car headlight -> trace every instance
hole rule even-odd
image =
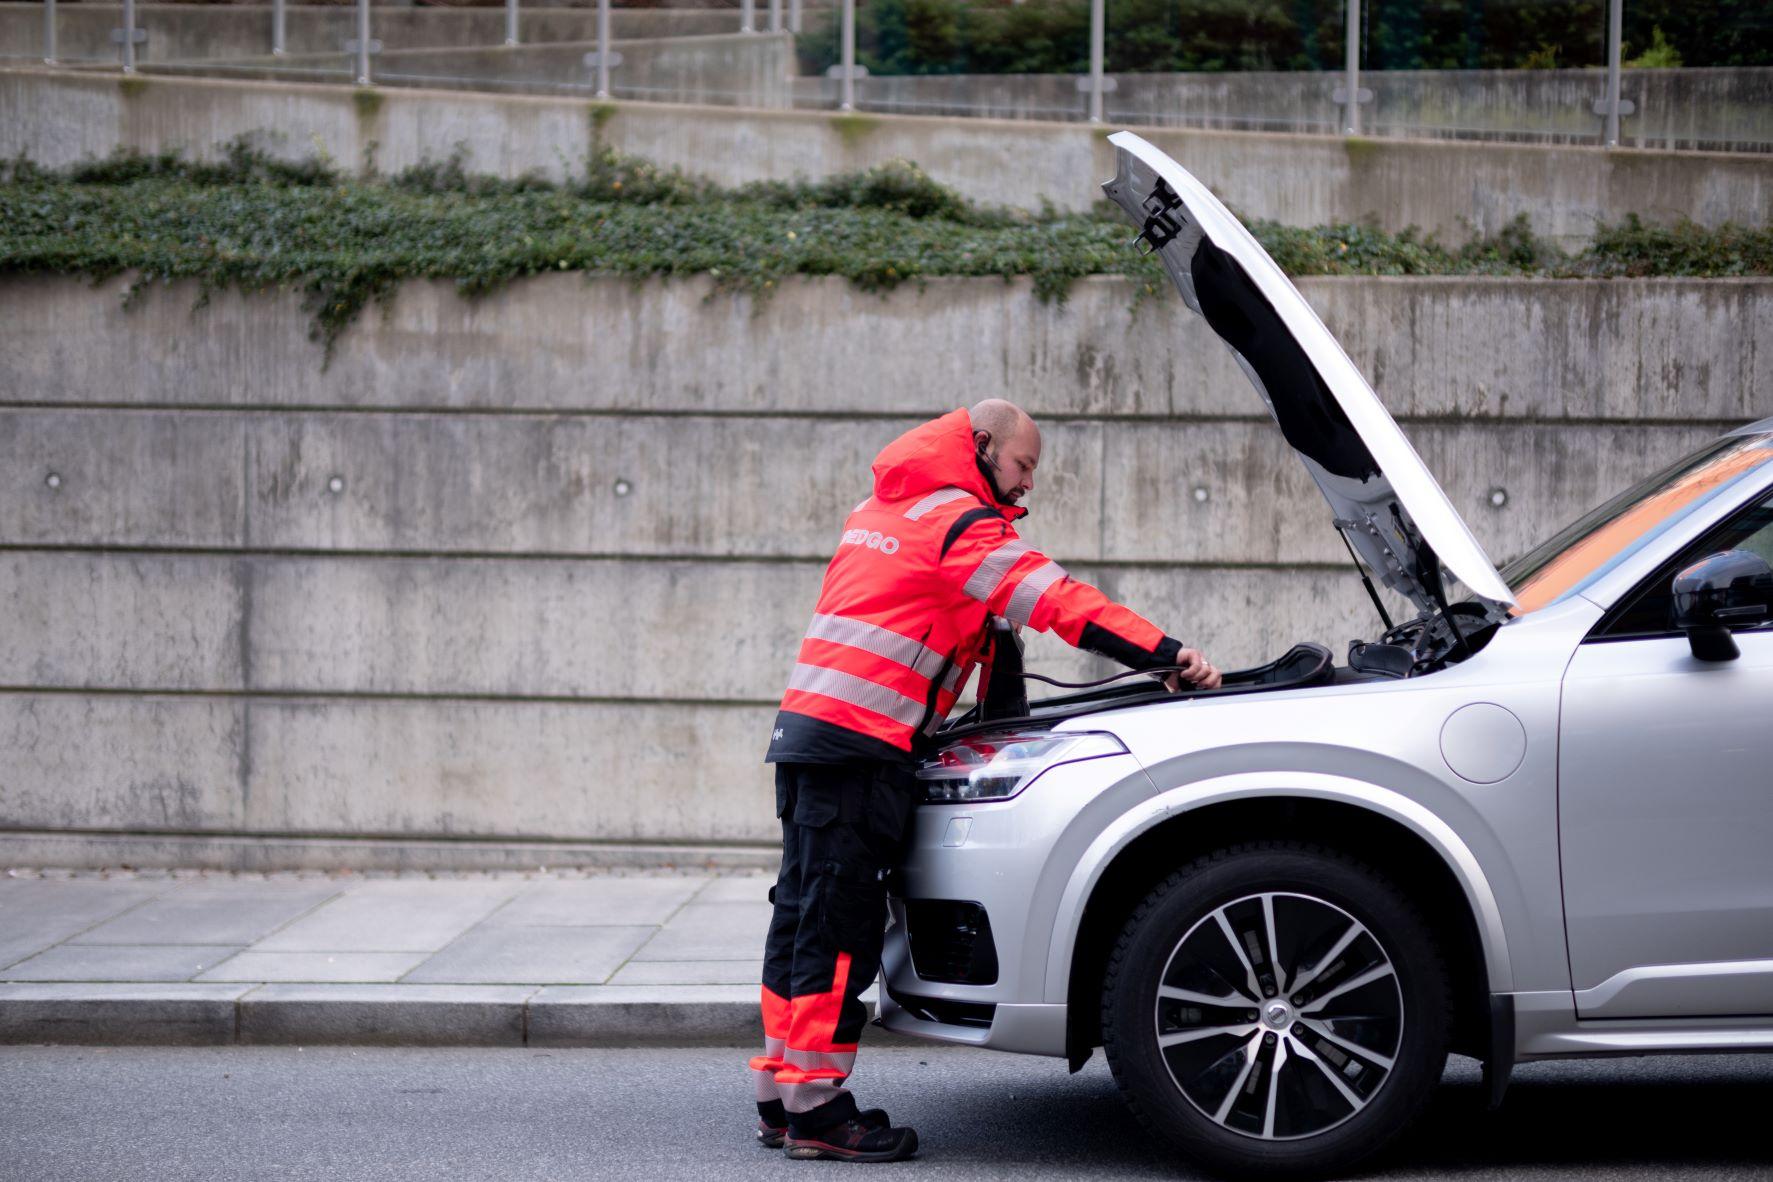
[[[951,744],[921,764],[915,776],[921,783],[923,801],[930,803],[954,803],[1002,800],[1015,796],[1044,771],[1060,764],[1125,753],[1126,749],[1112,734],[1093,732],[1012,731],[975,735]]]

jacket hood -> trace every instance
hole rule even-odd
[[[977,496],[987,504],[997,507],[1012,519],[1025,515],[1027,509],[1002,503],[976,462],[970,416],[966,409],[958,409],[909,430],[886,446],[873,461],[874,495],[882,501],[895,501],[919,496],[947,487],[959,487]]]

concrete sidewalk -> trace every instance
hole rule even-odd
[[[748,1045],[758,1040],[757,991],[771,877],[759,873],[554,871],[444,874],[155,872],[0,870],[0,1042],[139,1044],[322,1043],[425,1045]]]

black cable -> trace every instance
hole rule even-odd
[[[1025,671],[1018,674],[1021,678],[1034,680],[1060,688],[1081,689],[1095,688],[1132,677],[1150,675],[1164,675],[1172,672],[1182,673],[1194,666],[1161,666],[1147,669],[1132,669],[1100,680],[1081,682],[1067,682],[1043,675]]]

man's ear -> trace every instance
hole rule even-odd
[[[989,431],[981,430],[976,430],[972,433],[976,451],[983,452],[988,448],[991,441],[991,435]]]

